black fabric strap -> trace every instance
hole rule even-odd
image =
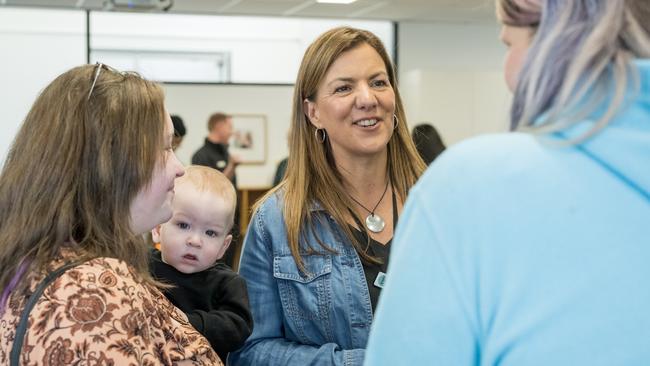
[[[72,268],[84,262],[80,260],[65,264],[49,274],[42,280],[28,299],[21,316],[16,332],[10,356],[10,366],[19,366],[19,359],[26,331],[27,331],[28,319],[31,311],[39,299],[46,288],[57,278],[71,268]]]

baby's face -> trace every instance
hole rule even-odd
[[[173,204],[173,216],[168,222],[153,230],[153,239],[161,245],[162,260],[179,271],[188,274],[202,271],[210,267],[223,256],[232,239],[228,232],[232,218],[232,202],[227,202],[220,196],[212,192],[200,191],[190,184],[182,184],[176,186]]]

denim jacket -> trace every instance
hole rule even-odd
[[[362,365],[373,314],[363,267],[360,258],[331,216],[317,205],[312,206],[311,212],[317,236],[337,252],[314,255],[302,255],[308,275],[301,274],[290,252],[282,210],[282,193],[276,193],[264,202],[253,217],[244,242],[239,270],[247,282],[251,309],[254,320],[254,331],[241,349],[230,354],[228,364],[233,366],[246,365],[299,365]],[[309,230],[307,243],[301,242],[301,248],[305,245],[320,249],[313,234]]]

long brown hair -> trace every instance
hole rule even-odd
[[[300,248],[300,239],[306,237],[306,229],[315,227],[309,210],[317,203],[332,216],[363,259],[370,262],[377,261],[366,253],[367,243],[357,242],[345,219],[353,212],[353,203],[343,185],[341,176],[334,164],[330,143],[321,143],[315,138],[313,126],[309,121],[304,108],[304,100],[314,98],[317,90],[331,65],[343,53],[364,44],[368,44],[375,49],[384,62],[390,83],[394,90],[396,106],[395,113],[399,122],[388,144],[388,167],[389,177],[397,194],[403,199],[425,169],[425,165],[416,150],[409,133],[403,106],[397,86],[396,74],[388,55],[380,39],[368,31],[346,27],[340,27],[329,30],[316,39],[306,50],[299,70],[294,92],[292,120],[289,138],[289,157],[285,179],[259,202],[256,207],[280,188],[284,191],[284,202],[283,211],[290,249],[298,268],[304,273],[305,269],[301,254],[312,254],[316,248]],[[330,252],[334,251],[317,237],[321,249]]]
[[[33,105],[14,140],[0,176],[0,288],[4,294],[11,279],[16,278],[21,262],[25,273],[42,273],[65,246],[83,258],[104,256],[117,258],[128,263],[147,281],[151,281],[147,268],[147,249],[141,237],[132,231],[130,220],[130,204],[140,190],[150,183],[154,169],[162,160],[164,128],[164,95],[161,87],[132,73],[120,73],[102,66],[87,65],[74,68],[59,76],[44,89]],[[19,281],[18,290],[24,289],[29,283],[24,276]],[[96,82],[90,93],[95,77]]]

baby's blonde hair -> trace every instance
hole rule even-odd
[[[232,229],[237,199],[235,188],[229,179],[221,172],[213,168],[202,166],[192,165],[185,168],[185,174],[175,180],[175,185],[190,184],[200,192],[210,192],[215,194],[222,198],[229,207],[229,215],[228,230]]]

